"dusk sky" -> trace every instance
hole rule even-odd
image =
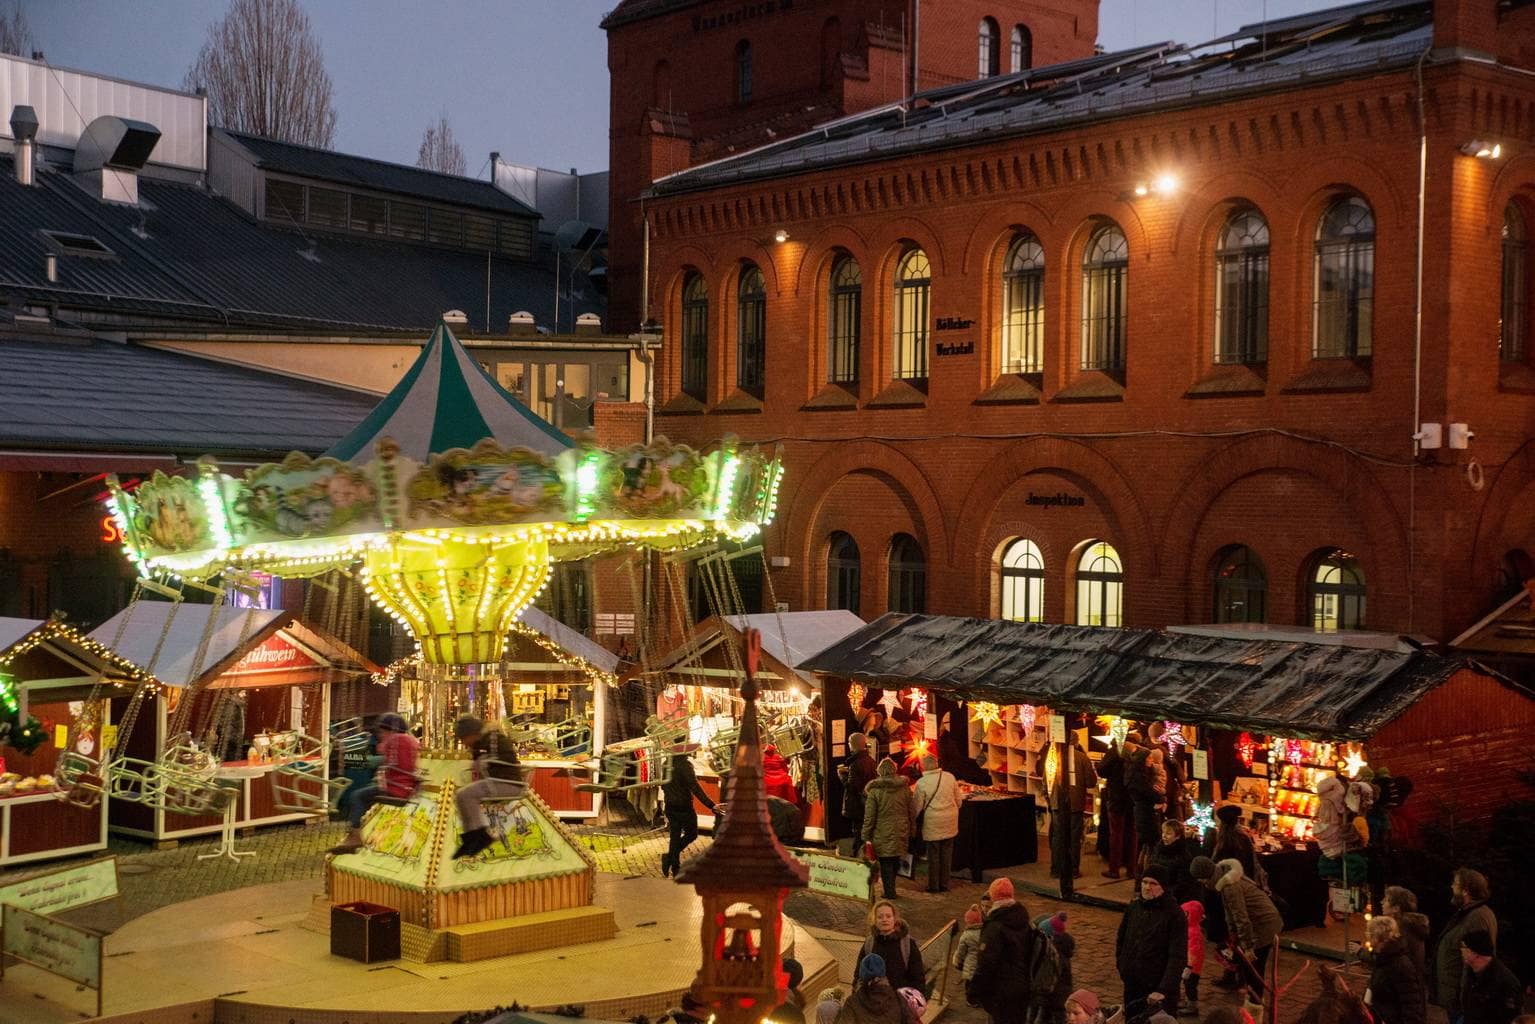
[[[499,150],[507,160],[563,169],[598,170],[606,168],[608,86],[605,37],[597,23],[618,0],[310,0],[305,4],[323,47],[338,113],[337,150],[413,164],[423,130],[444,110],[449,114],[472,175],[483,174],[490,150]],[[23,0],[35,43],[52,63],[155,84],[178,86],[207,32],[226,7],[222,0]],[[1339,5],[1337,0],[1102,0],[1100,43],[1111,49],[1164,39],[1196,43],[1260,19]]]

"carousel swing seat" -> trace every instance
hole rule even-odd
[[[268,775],[274,808],[285,813],[298,813],[318,816],[328,814],[331,808],[337,804],[352,781],[346,777],[326,778],[324,770],[325,760],[321,757],[316,759],[300,759],[276,766]]]
[[[106,794],[109,800],[151,805],[156,801],[160,779],[159,764],[139,758],[123,756],[115,759],[106,768]]]
[[[160,784],[158,798],[155,802],[166,813],[188,816],[200,816],[221,815],[239,792],[237,786],[221,783],[217,778],[161,767],[160,772]]]
[[[578,792],[593,793],[618,793],[656,788],[665,785],[671,778],[671,760],[666,748],[657,743],[647,741],[640,745],[623,745],[611,748],[602,754],[595,776],[591,782],[578,784],[574,787]]]
[[[55,777],[59,786],[58,799],[73,806],[88,810],[98,807],[106,791],[106,780],[99,761],[77,752],[67,751],[60,755],[55,770]]]

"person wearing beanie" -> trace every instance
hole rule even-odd
[[[420,743],[412,736],[404,719],[396,713],[387,713],[380,716],[375,725],[377,753],[381,760],[373,782],[346,794],[349,830],[342,842],[328,852],[339,855],[354,852],[364,846],[360,831],[364,815],[380,797],[404,800],[414,795],[420,784],[416,774]]]
[[[1204,915],[1204,906],[1198,899],[1191,899],[1182,903],[1180,908],[1183,912],[1187,923],[1187,962],[1183,972],[1183,1000],[1180,1006],[1180,1015],[1199,1018],[1198,992],[1205,956],[1205,938],[1202,927]]]
[[[867,739],[862,733],[854,732],[848,738],[847,744],[848,752],[846,759],[837,769],[837,775],[842,788],[841,812],[848,824],[853,841],[855,845],[861,842],[865,813],[865,791],[868,785],[876,776],[876,765],[867,748]]]
[[[1067,1024],[1103,1024],[1104,1019],[1100,998],[1093,992],[1084,988],[1071,992],[1066,1001],[1066,1016]]]
[[[1013,883],[1008,878],[996,878],[987,889],[991,904],[984,917],[975,972],[965,987],[968,1003],[984,1007],[994,1024],[1027,1024],[1036,1001],[1044,993],[1034,993],[1031,967],[1039,957],[1050,955],[1049,939],[1033,926],[1025,907],[1015,899]]]
[[[858,965],[854,991],[837,1012],[833,1024],[905,1024],[905,1004],[886,976],[886,963],[879,954],[871,953],[862,957]]]
[[[1191,877],[1189,869],[1192,860],[1201,852],[1198,844],[1185,836],[1183,826],[1180,821],[1170,819],[1162,822],[1158,844],[1152,848],[1147,862],[1164,868],[1171,882],[1173,897],[1179,904],[1202,896],[1202,887]]]
[[[1495,954],[1494,938],[1488,931],[1479,929],[1466,933],[1459,942],[1464,971],[1460,986],[1461,1013],[1464,1024],[1508,1024],[1520,1013],[1523,999],[1523,987],[1516,976]]]
[[[816,1024],[834,1024],[846,997],[845,991],[838,987],[833,987],[823,991],[818,1000],[815,1009]]]
[[[1284,929],[1283,919],[1272,899],[1255,881],[1247,877],[1239,862],[1233,858],[1213,863],[1201,856],[1191,866],[1191,873],[1218,894],[1225,919],[1227,945],[1243,954],[1235,958],[1239,978],[1247,987],[1253,1002],[1261,1002],[1265,988],[1264,972],[1276,938]]]
[[[1170,895],[1170,880],[1163,868],[1153,865],[1147,867],[1142,875],[1140,896],[1125,910],[1117,932],[1115,950],[1116,965],[1124,988],[1124,1004],[1160,1002],[1163,1011],[1176,1016],[1182,972],[1187,962],[1187,922],[1183,911]]]
[[[514,745],[500,727],[489,727],[477,717],[467,715],[459,718],[455,724],[455,736],[470,752],[473,781],[455,791],[455,802],[462,830],[459,846],[453,859],[471,859],[493,844],[482,802],[491,799],[517,800],[524,796],[528,787],[522,775]]]
[[[882,959],[885,974],[894,989],[909,987],[921,989],[925,986],[926,972],[920,948],[896,906],[890,900],[880,900],[871,907],[868,922],[868,933],[861,949],[861,956],[876,954]]]
[[[908,853],[912,821],[915,815],[910,786],[897,775],[895,763],[885,757],[879,763],[876,777],[865,789],[864,816],[861,837],[867,847],[872,846],[873,856],[878,861],[884,899],[897,898],[895,881],[901,858]]]
[[[927,892],[948,891],[953,847],[959,828],[960,795],[957,777],[941,768],[935,756],[927,755],[920,760],[924,772],[913,790],[920,836],[924,843],[928,877]]]
[[[1036,1012],[1033,1019],[1038,1024],[1066,1024],[1066,1000],[1074,989],[1072,969],[1072,958],[1075,952],[1076,940],[1068,931],[1067,912],[1061,911],[1053,914],[1043,915],[1035,920],[1034,925],[1054,946],[1059,967],[1056,984],[1050,992],[1035,995]]]
[[[1250,833],[1241,825],[1242,805],[1232,802],[1220,804],[1215,813],[1217,827],[1203,843],[1203,852],[1213,861],[1233,858],[1238,860],[1248,877],[1255,877],[1255,845]]]
[[[963,914],[964,928],[957,941],[952,964],[959,971],[963,982],[968,983],[974,976],[978,963],[981,939],[983,915],[980,908],[977,904],[972,906]]]
[[[794,958],[785,958],[780,965],[786,979],[786,992],[784,1000],[764,1019],[772,1024],[806,1024],[804,997],[799,991],[799,986],[803,980],[804,971],[802,965]]]

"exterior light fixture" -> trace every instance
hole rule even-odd
[[[1501,144],[1480,140],[1472,140],[1460,146],[1460,152],[1465,155],[1483,159],[1497,160],[1502,156]]]
[[[1177,191],[1179,182],[1177,178],[1170,174],[1162,174],[1157,177],[1153,184],[1153,189],[1157,194],[1168,195]]]
[[[1134,188],[1134,195],[1138,197],[1143,197],[1149,194],[1150,190],[1150,186],[1143,182],[1141,183],[1137,183]]]
[[[775,233],[774,238],[777,243],[783,243],[789,240],[789,233],[783,229],[778,229]]]

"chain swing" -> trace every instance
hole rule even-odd
[[[274,807],[279,811],[317,816],[326,815],[352,782],[343,775],[328,779],[326,770],[330,753],[331,737],[322,721],[323,739],[307,734],[301,722],[292,732],[293,739],[283,754],[287,757],[268,774]],[[306,588],[304,621],[308,621],[310,604],[316,586],[325,589],[330,593],[324,630],[334,637],[343,607],[340,597],[340,585],[316,577]],[[302,692],[302,705],[306,712],[317,701],[323,707],[323,689],[333,686],[337,669],[333,660],[328,657],[320,678],[306,685]],[[345,610],[349,616],[358,614],[357,599],[360,587],[347,587]]]

